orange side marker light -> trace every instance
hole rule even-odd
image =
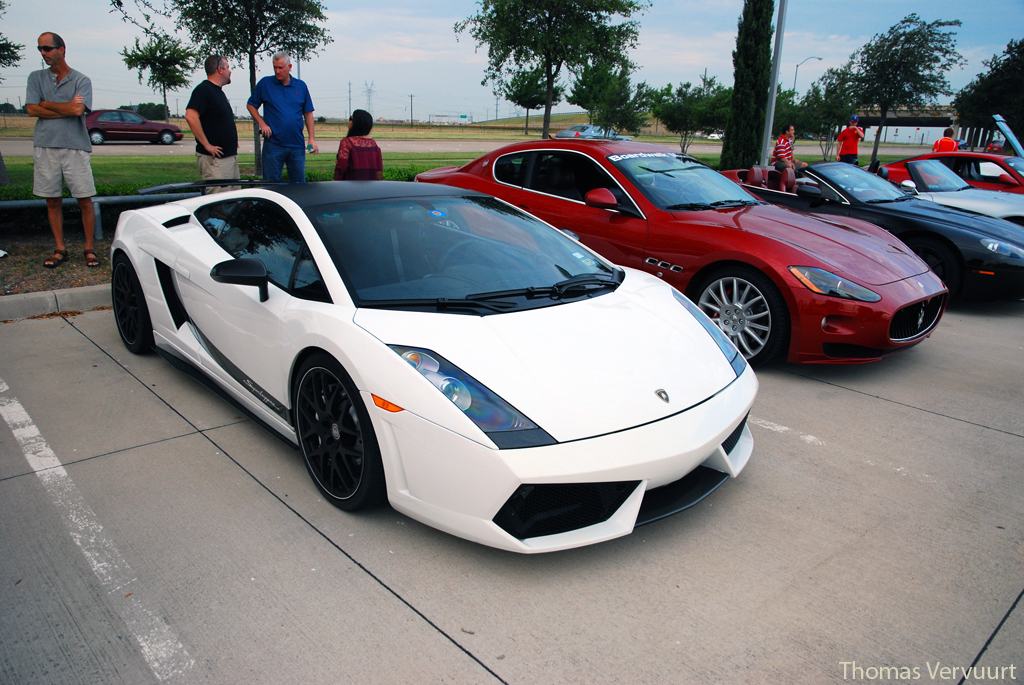
[[[404,411],[403,408],[371,393],[375,405],[386,411],[394,413]]]

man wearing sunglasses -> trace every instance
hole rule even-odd
[[[90,162],[91,145],[85,123],[86,113],[91,110],[92,98],[91,79],[71,68],[65,60],[66,45],[59,35],[48,31],[38,37],[38,51],[49,68],[32,72],[27,79],[26,113],[37,118],[33,135],[34,157],[34,195],[46,198],[49,223],[56,242],[55,253],[43,263],[46,268],[55,268],[68,259],[68,253],[64,242],[62,204],[63,184],[67,183],[72,196],[77,199],[81,210],[85,239],[84,255],[86,266],[96,268],[100,263],[93,244],[95,219],[92,198],[96,193]]]

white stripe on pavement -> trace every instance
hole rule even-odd
[[[183,676],[194,663],[168,623],[149,605],[141,589],[121,595],[125,587],[137,580],[125,559],[121,556],[113,542],[105,533],[96,515],[88,505],[58,458],[49,446],[27,412],[16,398],[0,396],[0,414],[12,431],[30,467],[35,472],[57,509],[61,512],[72,539],[81,550],[94,574],[108,594],[119,592],[111,601],[139,646],[143,657],[157,678],[164,681]],[[7,392],[10,387],[0,378],[0,392]]]

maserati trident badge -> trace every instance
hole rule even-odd
[[[668,394],[664,389],[660,389],[655,391],[656,396],[666,403],[670,402]]]

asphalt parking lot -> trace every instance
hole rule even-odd
[[[1024,678],[1024,302],[952,306],[931,339],[902,355],[860,367],[776,367],[759,371],[761,390],[750,419],[756,448],[745,471],[691,510],[637,530],[625,538],[574,551],[527,557],[493,550],[437,532],[386,508],[360,515],[345,514],[319,499],[297,452],[246,419],[234,408],[156,356],[135,357],[122,348],[110,310],[0,324],[0,653],[0,683],[427,683],[737,683],[958,682],[972,664],[1008,682]]]

